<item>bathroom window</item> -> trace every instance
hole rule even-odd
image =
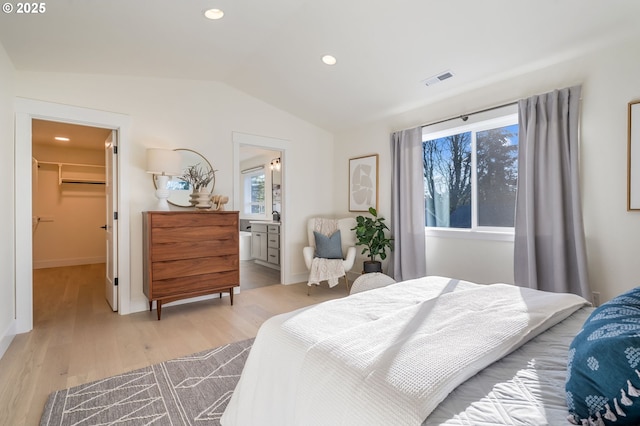
[[[259,170],[255,170],[247,173],[243,172],[244,190],[244,213],[247,215],[265,215],[265,175],[264,168],[260,168]]]

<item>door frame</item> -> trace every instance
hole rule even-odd
[[[14,178],[15,210],[15,301],[16,333],[24,333],[33,329],[33,299],[32,216],[32,180],[31,173],[32,145],[32,119],[37,119],[104,128],[118,131],[118,154],[115,159],[118,163],[117,171],[116,200],[114,204],[118,206],[118,297],[119,315],[130,314],[130,300],[128,296],[130,292],[129,233],[123,231],[129,229],[129,191],[123,183],[128,181],[127,165],[129,164],[129,156],[131,119],[128,115],[23,98],[15,98],[15,137],[14,142],[15,174]]]
[[[280,238],[280,280],[281,284],[289,284],[290,274],[288,268],[287,243],[287,227],[286,214],[288,202],[288,198],[285,193],[289,187],[286,169],[286,157],[290,142],[286,140],[249,134],[232,131],[233,155],[234,159],[233,164],[233,200],[234,210],[238,210],[242,209],[242,203],[240,199],[240,156],[239,154],[241,145],[254,146],[274,151],[280,151],[282,154],[282,185],[283,191],[281,213]]]
[[[112,310],[117,312],[119,308],[119,291],[117,283],[118,273],[118,259],[117,255],[118,251],[117,243],[118,239],[118,222],[115,217],[114,213],[118,211],[118,205],[113,202],[117,200],[117,188],[114,184],[118,184],[118,164],[117,160],[118,138],[118,131],[112,130],[107,138],[104,142],[105,146],[105,205],[106,209],[105,222],[105,244],[106,248],[105,277],[105,296]]]

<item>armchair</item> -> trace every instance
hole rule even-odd
[[[307,233],[309,245],[303,248],[303,255],[306,265],[310,272],[309,287],[313,284],[318,285],[320,281],[328,281],[330,287],[337,285],[339,276],[344,276],[345,282],[349,291],[349,282],[346,274],[353,268],[356,256],[356,249],[355,244],[356,242],[355,231],[350,230],[356,226],[356,222],[355,218],[332,219],[320,218],[310,218],[307,224]],[[323,268],[322,260],[316,256],[316,239],[313,231],[320,232],[328,237],[336,231],[340,231],[342,257],[341,262],[341,268]],[[332,262],[336,259],[328,259]]]

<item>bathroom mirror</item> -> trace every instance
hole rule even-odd
[[[191,184],[182,180],[177,176],[172,176],[167,185],[170,193],[168,200],[169,204],[180,207],[193,207],[190,196],[194,189]],[[190,166],[196,166],[204,172],[214,170],[212,166],[206,158],[197,152],[189,149],[178,148],[174,150],[181,153],[182,160],[181,165],[181,171],[184,173]],[[207,186],[208,191],[212,196],[215,185],[215,173],[213,178]],[[157,190],[157,183],[154,174],[154,185]]]

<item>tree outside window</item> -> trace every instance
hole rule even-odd
[[[426,194],[425,193],[426,209],[426,225],[436,227],[471,228],[471,134],[467,132],[427,141],[423,143],[423,159]]]
[[[517,115],[500,121],[510,121],[510,124],[491,127],[489,122],[482,122],[464,127],[464,132],[459,129],[452,129],[448,132],[439,132],[437,137],[431,138],[427,134],[423,143],[423,158],[425,193],[425,218],[427,227],[471,229],[486,228],[512,228],[514,224],[515,202],[517,179],[518,131]]]
[[[254,215],[265,215],[265,174],[264,169],[244,175],[244,213]]]

